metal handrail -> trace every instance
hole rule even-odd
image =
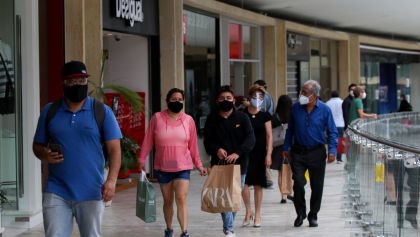
[[[370,140],[379,143],[381,143],[388,146],[396,148],[400,150],[420,155],[420,148],[411,146],[410,145],[406,145],[388,140],[377,135],[361,131],[361,130],[355,127],[358,124],[364,120],[359,118],[351,123],[348,127],[348,130],[349,130],[355,134],[369,139]],[[406,112],[402,113],[398,113],[398,117],[394,114],[390,114],[380,115],[378,119],[374,120],[370,120],[367,122],[372,122],[377,123],[385,119],[396,118],[406,118],[415,115],[420,115],[420,112]],[[348,131],[347,132],[348,135]]]

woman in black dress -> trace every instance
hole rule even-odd
[[[263,194],[262,188],[267,187],[266,167],[270,167],[272,160],[271,161],[272,145],[272,127],[271,122],[272,118],[269,113],[260,111],[265,93],[264,87],[253,85],[248,92],[252,103],[244,111],[250,118],[256,140],[255,146],[249,155],[249,163],[243,193],[244,202],[246,207],[246,214],[243,226],[248,226],[252,217],[252,210],[250,200],[250,195],[249,186],[254,186],[254,191],[255,213],[254,227],[261,227],[261,206]]]

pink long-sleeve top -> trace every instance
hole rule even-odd
[[[146,157],[155,146],[155,158],[154,169],[167,172],[176,172],[184,170],[191,170],[194,164],[195,167],[199,168],[203,167],[199,154],[197,140],[197,136],[195,123],[192,117],[182,112],[176,121],[170,118],[167,110],[155,113],[152,117],[143,142],[140,155],[138,161],[143,164],[145,163]]]

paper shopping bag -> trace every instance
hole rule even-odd
[[[269,187],[273,186],[273,179],[271,171],[271,169],[267,167],[266,170],[266,188],[271,188]]]
[[[287,195],[292,193],[292,173],[291,168],[287,160],[288,159],[284,159],[281,170],[281,177],[280,190],[282,195]]]
[[[156,203],[155,199],[156,197],[154,189],[152,185],[147,179],[143,171],[140,176],[140,179],[137,186],[136,211],[136,216],[143,220],[143,221],[147,223],[154,222],[156,221]]]
[[[241,194],[241,188],[240,165],[235,165],[216,165],[212,167],[207,179],[204,184],[201,195],[201,210],[207,212],[212,213],[235,212],[241,210],[241,203],[242,199]]]

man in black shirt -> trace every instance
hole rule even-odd
[[[241,181],[243,186],[245,179],[245,175],[247,170],[248,158],[247,154],[253,149],[255,142],[254,132],[248,116],[241,112],[234,109],[234,92],[227,86],[223,86],[218,92],[216,97],[217,111],[209,115],[207,118],[204,130],[204,144],[206,151],[211,157],[211,166],[216,165],[223,159],[227,163],[241,164]],[[225,213],[222,213],[223,225],[223,231],[226,236],[235,236],[233,229],[233,225],[236,213],[234,212],[229,212]]]
[[[348,116],[351,104],[354,97],[353,92],[357,85],[355,84],[350,84],[348,88],[349,94],[344,100],[342,104],[342,108],[343,116],[345,123],[344,131],[345,129],[346,131],[348,124]]]

